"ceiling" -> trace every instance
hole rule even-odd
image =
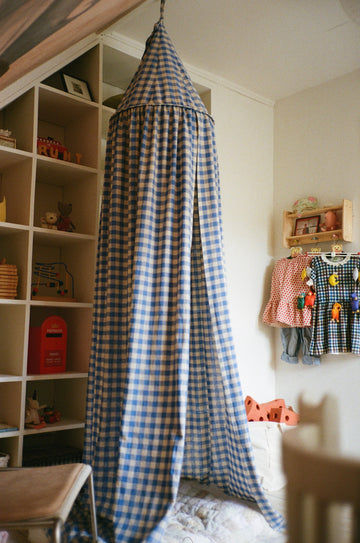
[[[167,0],[165,7],[165,26],[180,56],[185,63],[212,73],[254,93],[272,100],[276,100],[351,72],[360,69],[360,25],[353,21],[344,10],[339,0]],[[159,16],[160,0],[147,0],[108,29],[144,44]],[[360,13],[360,0],[354,0],[358,5]]]
[[[90,34],[100,31],[140,3],[144,0],[40,0],[0,0],[0,22],[1,26],[0,41],[0,91],[30,71]]]

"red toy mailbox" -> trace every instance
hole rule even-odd
[[[55,316],[51,316],[44,320],[40,327],[31,327],[29,333],[28,365],[27,368],[28,374],[48,374],[64,372],[66,368],[67,329],[66,323],[61,317]]]

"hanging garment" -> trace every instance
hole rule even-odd
[[[312,311],[310,307],[304,305],[303,309],[298,309],[298,297],[308,292],[309,288],[302,279],[302,271],[310,266],[313,256],[309,255],[298,255],[297,257],[289,259],[285,258],[278,260],[274,267],[272,278],[270,298],[265,308],[263,315],[263,322],[271,326],[280,327],[292,326],[293,327],[307,327],[312,325]]]
[[[312,276],[316,291],[316,298],[313,316],[313,332],[309,350],[311,354],[317,356],[326,353],[338,354],[350,352],[360,355],[360,313],[353,311],[351,305],[351,294],[355,292],[359,295],[358,281],[354,281],[354,270],[359,268],[360,261],[358,257],[349,254],[344,257],[336,257],[330,260],[325,254],[314,257],[312,264]]]
[[[283,352],[280,358],[284,361],[293,364],[297,364],[299,361],[299,357],[300,349],[302,352],[302,362],[306,365],[320,365],[320,358],[310,355],[310,344],[312,336],[312,327],[287,327],[285,328],[281,328],[280,335],[283,348]]]
[[[140,66],[110,123],[106,157],[105,176],[98,248],[92,349],[89,373],[84,459],[93,466],[97,510],[100,517],[99,532],[107,542],[160,543],[169,513],[175,500],[181,475],[213,483],[229,493],[256,501],[271,525],[280,530],[284,525],[282,517],[274,512],[263,492],[256,472],[230,326],[225,286],[218,169],[213,123],[184,69],[167,34],[161,17],[148,41]]]

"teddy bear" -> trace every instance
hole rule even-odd
[[[69,216],[72,211],[72,204],[70,203],[58,201],[58,206],[59,214],[57,222],[57,229],[63,231],[71,232],[75,230],[75,226],[72,222]]]
[[[324,232],[327,231],[331,231],[337,229],[340,225],[336,212],[332,210],[328,210],[325,214],[325,222],[320,224],[320,230]]]
[[[58,229],[57,225],[58,219],[58,215],[56,212],[52,211],[47,211],[49,212],[45,212],[45,214],[41,219],[41,227],[44,228],[57,230]]]

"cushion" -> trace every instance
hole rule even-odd
[[[256,466],[260,481],[265,491],[275,491],[280,489],[285,486],[286,482],[285,476],[282,467],[282,436],[283,432],[289,429],[289,425],[272,422],[258,421],[260,422],[249,422],[249,426],[250,438],[252,443]]]

